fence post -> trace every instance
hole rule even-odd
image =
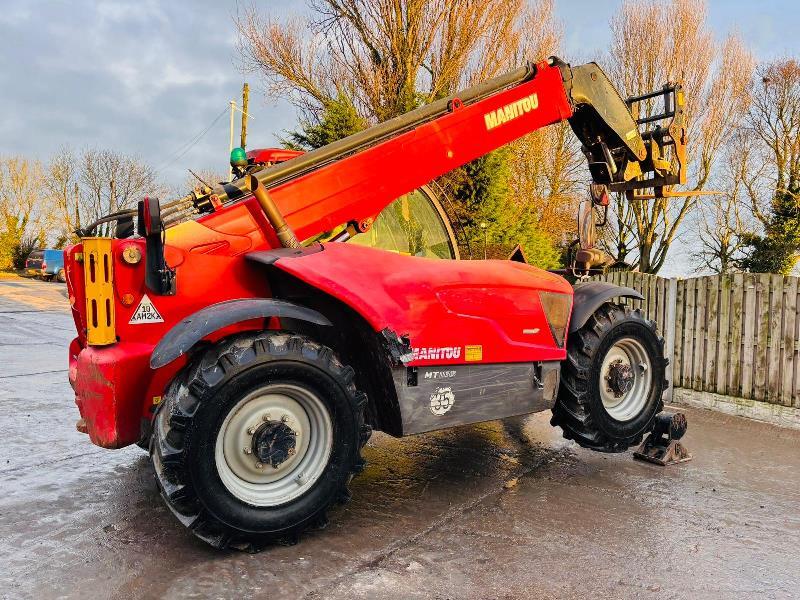
[[[677,278],[670,278],[668,282],[668,291],[666,309],[664,332],[665,338],[665,355],[670,360],[665,373],[668,383],[665,402],[671,403],[673,399],[673,373],[675,358],[675,341],[676,317]]]

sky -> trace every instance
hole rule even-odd
[[[237,53],[234,17],[241,2],[217,0],[73,0],[67,1],[3,0],[0,9],[0,147],[0,155],[22,155],[45,161],[61,146],[107,148],[143,158],[158,170],[160,178],[177,187],[187,179],[187,168],[226,171],[229,140],[228,100],[240,100],[242,82],[249,81],[251,89],[248,147],[274,146],[283,132],[296,126],[296,112],[285,102],[267,98],[256,74],[242,72]],[[798,0],[709,0],[709,23],[719,39],[736,29],[760,60],[792,54],[800,56],[800,38],[797,34],[800,6]],[[596,0],[555,0],[564,31],[562,58],[574,62],[588,61],[604,52],[610,41],[609,20],[620,2]],[[305,2],[262,0],[257,6],[278,18],[305,10]]]

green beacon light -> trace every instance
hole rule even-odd
[[[246,167],[248,163],[246,152],[243,147],[237,147],[233,148],[230,154],[230,165],[233,167]]]

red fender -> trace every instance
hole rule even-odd
[[[353,244],[329,243],[322,246],[295,251],[265,251],[247,255],[250,260],[270,264],[348,305],[362,316],[376,332],[387,329],[410,340],[412,352],[404,361],[409,365],[559,361],[566,357],[566,349],[555,340],[540,300],[540,292],[565,295],[567,316],[570,312],[573,290],[569,283],[561,277],[519,262],[498,260],[472,261],[451,261],[408,256]]]

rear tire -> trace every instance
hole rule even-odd
[[[199,538],[218,548],[232,547],[254,552],[273,542],[293,543],[304,529],[325,525],[327,509],[335,502],[350,498],[346,487],[353,475],[364,469],[360,451],[372,431],[364,422],[365,395],[355,390],[353,369],[340,363],[332,350],[304,336],[281,332],[263,332],[238,336],[212,347],[174,379],[156,415],[150,450],[161,495],[177,518]]]
[[[663,409],[662,395],[666,388],[665,369],[668,361],[664,357],[664,340],[657,335],[655,323],[644,318],[639,310],[618,304],[605,303],[592,315],[584,326],[568,337],[567,357],[562,370],[561,384],[551,423],[562,428],[564,437],[575,441],[583,447],[603,452],[622,452],[641,442],[643,434],[651,428],[655,415]]]

